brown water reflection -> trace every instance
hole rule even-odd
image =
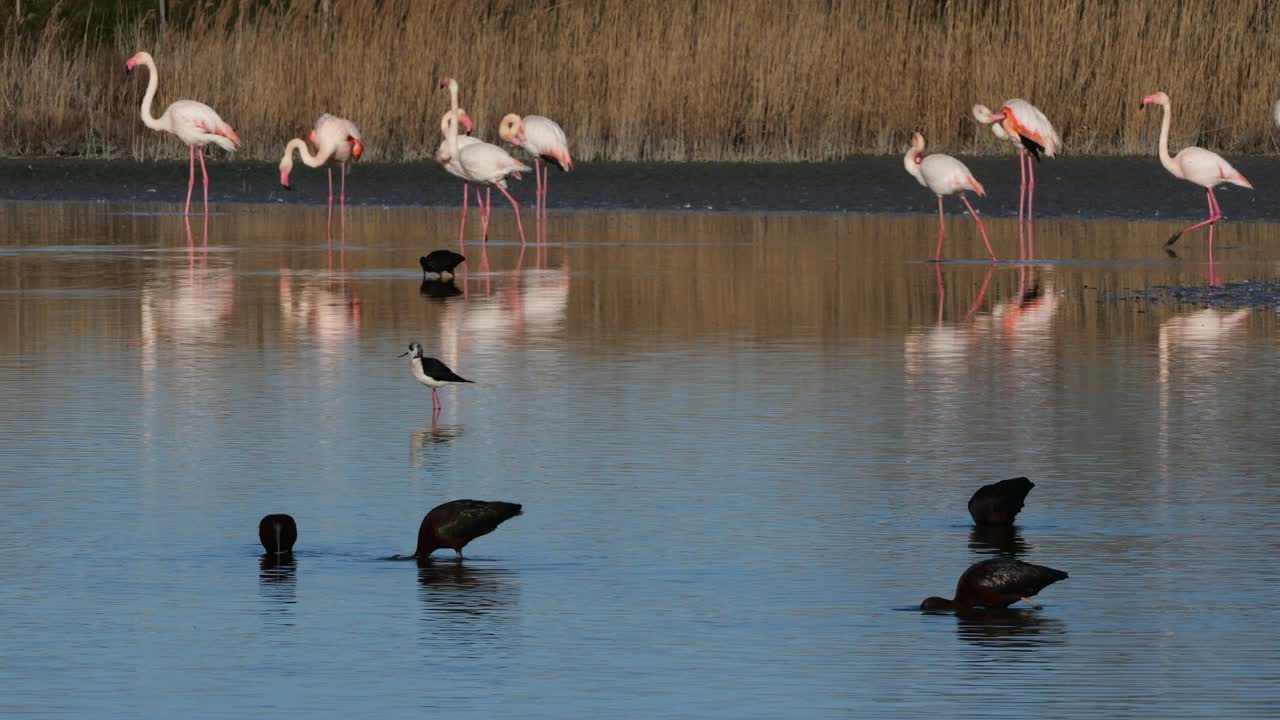
[[[583,214],[552,217],[549,246],[468,245],[469,259],[455,283],[425,287],[401,281],[415,274],[417,256],[436,247],[454,247],[450,212],[356,209],[347,242],[329,245],[319,214],[291,208],[247,208],[212,218],[209,242],[188,234],[180,217],[114,213],[108,205],[16,205],[0,215],[2,265],[9,293],[95,292],[99,300],[79,308],[71,330],[149,345],[158,342],[269,343],[301,333],[332,344],[370,327],[439,327],[447,362],[456,361],[468,343],[529,342],[546,335],[625,344],[643,338],[819,339],[909,333],[908,347],[925,343],[961,346],[975,336],[1005,338],[1014,353],[1054,352],[1099,342],[1109,334],[1164,336],[1176,309],[1133,302],[1101,302],[1110,293],[1154,285],[1204,283],[1209,277],[1195,247],[1183,248],[1187,259],[1169,260],[1159,247],[1164,225],[1115,222],[1042,221],[1036,242],[1042,261],[1030,266],[958,262],[925,263],[932,221],[924,217],[678,215],[674,216]],[[1219,232],[1216,273],[1224,281],[1270,275],[1275,269],[1271,228],[1261,225],[1228,225]],[[45,316],[54,306],[35,304],[0,318],[0,336],[21,354],[43,342],[48,328],[69,329]],[[979,247],[961,232],[956,238],[956,257],[981,258]],[[993,222],[997,244],[1015,248],[1014,226]],[[1258,312],[1247,323],[1270,330],[1275,318]]]

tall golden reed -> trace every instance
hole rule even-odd
[[[1271,0],[476,0],[334,0],[328,15],[317,0],[271,3],[213,0],[192,27],[156,31],[150,22],[120,29],[114,47],[103,47],[55,19],[37,37],[17,38],[10,27],[0,57],[0,152],[7,154],[86,154],[110,157],[183,157],[179,143],[144,129],[136,115],[146,79],[124,75],[123,62],[136,49],[151,50],[162,73],[157,109],[178,98],[200,99],[217,109],[243,137],[242,158],[275,158],[286,139],[303,134],[322,110],[350,117],[364,130],[370,159],[408,160],[428,157],[438,143],[438,120],[447,103],[437,78],[451,74],[462,83],[464,103],[490,140],[506,111],[546,113],[564,125],[580,160],[828,160],[853,154],[899,152],[915,127],[925,128],[933,148],[958,152],[994,151],[995,141],[969,117],[970,106],[1020,95],[1041,106],[1058,127],[1070,153],[1152,153],[1159,121],[1137,109],[1140,97],[1163,88],[1174,99],[1174,145],[1192,142],[1235,153],[1270,150],[1274,144],[1268,107],[1280,91],[1270,60],[1280,55],[1280,16]]]

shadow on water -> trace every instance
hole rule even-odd
[[[463,291],[454,283],[453,279],[442,280],[438,279],[428,279],[422,281],[419,289],[420,295],[428,299],[441,301],[461,295]]]
[[[1066,642],[1066,626],[1063,621],[1042,611],[1027,609],[994,609],[990,610],[968,610],[956,612],[956,630],[961,639],[979,646],[1012,649],[1022,648],[1031,649],[1053,645],[1060,645]]]
[[[260,557],[260,594],[267,604],[285,606],[296,603],[296,561],[292,553],[281,555],[270,553]]]
[[[1023,539],[1021,531],[1017,526],[973,526],[970,532],[969,548],[980,555],[1012,558],[1016,558],[1029,552],[1033,547]]]
[[[464,434],[466,428],[461,425],[437,425],[438,414],[433,414],[432,423],[410,433],[410,442],[411,460],[415,466],[421,465],[431,451],[450,442]]]
[[[476,565],[474,560],[463,561],[435,559],[418,560],[420,592],[425,618],[449,618],[455,620],[463,620],[494,617],[514,620],[514,609],[519,601],[518,576],[509,570]]]

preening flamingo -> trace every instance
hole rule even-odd
[[[307,139],[318,148],[316,154],[312,155],[306,143],[297,137],[286,144],[284,155],[279,166],[281,185],[289,190],[289,176],[293,167],[293,154],[296,149],[304,164],[313,168],[327,165],[329,185],[328,207],[331,226],[332,201],[333,197],[332,166],[335,162],[340,166],[341,184],[339,197],[341,210],[345,210],[345,179],[347,162],[359,160],[364,150],[361,134],[355,124],[349,120],[324,113],[317,120]]]
[[[565,132],[556,122],[545,117],[537,115],[520,116],[512,113],[502,119],[499,129],[499,137],[508,143],[522,147],[532,155],[535,163],[534,170],[536,185],[536,216],[545,218],[549,167],[540,167],[544,160],[547,165],[555,164],[562,172],[569,172],[573,165]]]
[[[1014,98],[1004,102],[996,114],[984,105],[974,105],[973,116],[981,123],[990,125],[994,135],[999,139],[1011,142],[1018,149],[1021,177],[1019,211],[1020,250],[1025,258],[1030,249],[1030,231],[1035,183],[1033,157],[1038,163],[1041,153],[1052,158],[1062,149],[1062,141],[1042,111],[1025,100]],[[1022,249],[1024,208],[1028,247]]]
[[[169,105],[159,118],[153,117],[152,104],[158,85],[158,75],[155,63],[151,55],[141,50],[126,62],[126,72],[131,71],[137,64],[145,65],[149,71],[148,86],[140,107],[140,117],[146,126],[153,129],[172,133],[190,147],[190,169],[187,199],[184,214],[188,214],[194,181],[195,157],[199,154],[203,180],[205,213],[208,213],[208,179],[203,154],[203,146],[210,143],[216,144],[230,152],[234,152],[240,144],[240,140],[232,128],[209,106],[193,100],[178,100]]]
[[[495,145],[481,141],[461,146],[458,137],[458,122],[452,112],[457,110],[457,82],[449,77],[439,81],[442,88],[449,88],[451,96],[451,114],[447,121],[449,128],[447,136],[450,157],[456,157],[464,181],[495,186],[509,199],[515,213],[522,244],[526,243],[518,204],[506,189],[506,176],[513,175],[519,179],[519,173],[530,171],[530,167],[514,159],[506,151]]]
[[[1172,245],[1186,232],[1214,223],[1223,218],[1213,190],[1219,184],[1232,184],[1250,189],[1254,188],[1247,179],[1216,153],[1194,146],[1184,148],[1176,156],[1170,157],[1168,147],[1168,138],[1171,122],[1170,99],[1166,93],[1160,92],[1144,97],[1139,109],[1153,103],[1162,105],[1163,115],[1158,150],[1159,158],[1166,169],[1177,178],[1184,179],[1206,188],[1210,217],[1206,220],[1192,225],[1172,235],[1165,247]],[[1212,254],[1213,236],[1210,232],[1209,249]]]
[[[939,230],[935,260],[939,262],[944,235],[943,195],[958,194],[976,222],[993,262],[997,259],[992,249],[980,217],[963,193],[972,189],[978,196],[985,196],[985,190],[963,163],[952,157],[942,154],[935,154],[925,157],[921,155],[925,147],[925,139],[919,131],[913,134],[911,146],[904,157],[904,168],[923,185],[934,192],[938,198]]]
[[[462,172],[461,166],[450,148],[448,135],[451,118],[455,118],[468,134],[473,130],[473,122],[465,111],[459,108],[445,113],[441,118],[440,125],[442,136],[442,141],[435,155],[435,159],[445,171],[463,180],[463,200],[459,242],[463,244],[470,186]],[[459,148],[482,141],[468,135],[459,135],[458,140]],[[477,187],[477,199],[487,237],[487,220],[485,204],[481,201]],[[456,104],[456,82],[450,92]]]

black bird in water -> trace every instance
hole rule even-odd
[[[429,511],[420,525],[415,556],[420,561],[425,560],[435,549],[452,548],[461,560],[463,547],[476,538],[490,533],[507,520],[522,513],[522,506],[516,503],[462,499],[444,503]]]
[[[1068,578],[1068,573],[1047,567],[1004,558],[994,558],[979,562],[969,567],[958,580],[954,600],[937,597],[926,598],[919,607],[923,610],[936,610],[947,609],[960,610],[974,607],[1005,608],[1020,600],[1026,601],[1035,608],[1041,607],[1029,599],[1054,582]]]
[[[287,514],[270,514],[263,517],[260,522],[258,531],[260,540],[267,553],[281,555],[290,553],[297,539],[297,527],[293,518]]]
[[[1011,525],[1017,515],[1024,506],[1025,499],[1035,485],[1027,477],[1018,477],[983,486],[976,491],[969,501],[968,509],[976,525]]]
[[[465,261],[465,256],[448,250],[435,250],[425,256],[420,257],[420,264],[422,268],[424,280],[427,273],[435,273],[442,276],[446,273],[453,277],[456,266]]]

